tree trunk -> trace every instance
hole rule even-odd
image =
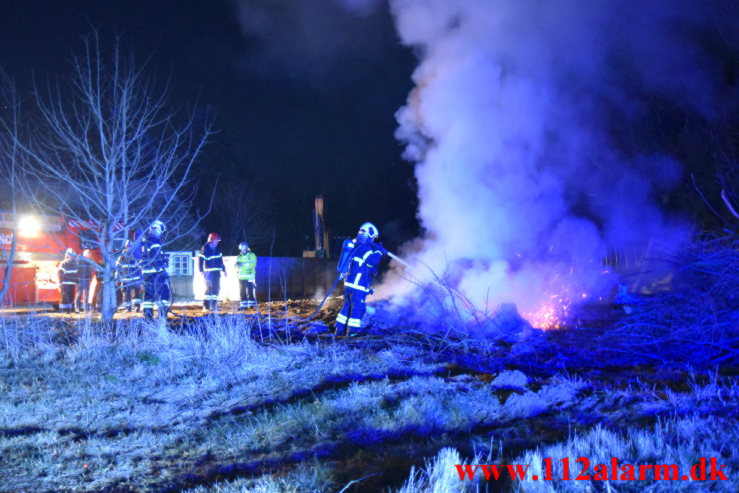
[[[13,208],[13,224],[11,244],[9,254],[6,260],[7,262],[3,278],[3,284],[0,290],[0,306],[2,306],[5,298],[10,288],[12,281],[12,268],[17,247],[17,215],[15,212],[15,205]]]
[[[103,322],[108,323],[112,322],[117,309],[114,276],[114,264],[115,260],[112,255],[106,255],[104,262],[102,275],[103,281],[101,311],[101,318]]]

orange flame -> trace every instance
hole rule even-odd
[[[567,320],[571,303],[565,298],[557,295],[553,295],[546,301],[541,304],[539,308],[531,312],[524,313],[523,316],[533,327],[545,330],[563,328]],[[587,295],[583,294],[583,298]]]

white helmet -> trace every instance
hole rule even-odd
[[[249,248],[247,243],[245,242],[241,242],[239,245],[239,249],[242,250],[247,249]]]
[[[369,222],[366,222],[360,226],[359,230],[359,234],[363,233],[369,236],[373,240],[377,238],[379,234],[379,232],[376,226]]]
[[[71,248],[67,248],[65,251],[65,256],[70,257],[72,257],[76,255],[75,251]]]
[[[166,227],[164,223],[160,220],[156,220],[151,223],[150,228],[151,229],[155,229],[160,233],[158,234],[162,234],[166,231]]]

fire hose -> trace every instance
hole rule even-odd
[[[342,278],[342,274],[338,274],[333,284],[320,303],[313,313],[307,317],[303,318],[288,318],[288,320],[295,321],[298,323],[307,322],[311,320],[321,309],[327,300],[330,295],[336,287],[338,283]]]
[[[298,323],[303,323],[308,322],[314,318],[323,307],[325,303],[338,284],[338,283],[343,277],[341,273],[339,273],[328,291],[315,310],[308,317],[288,317],[287,320]],[[414,267],[393,253],[386,250],[386,252],[389,257],[403,265],[412,271],[415,271]],[[180,315],[173,311],[171,299],[167,311],[177,317],[183,319],[187,317]],[[446,287],[438,281],[434,279],[433,282],[446,290]],[[172,296],[171,289],[170,290],[170,297]]]
[[[287,320],[289,321],[293,321],[297,323],[303,323],[308,322],[315,317],[322,308],[328,298],[336,287],[339,281],[343,279],[343,273],[340,272],[336,277],[332,285],[326,294],[317,307],[309,316],[305,317],[288,317]],[[409,265],[401,259],[390,252],[386,251],[389,256],[397,260],[405,265]],[[353,250],[350,252],[349,257],[350,257],[356,247],[356,245]]]
[[[333,284],[326,294],[323,299],[313,313],[307,317],[303,318],[288,318],[288,320],[294,320],[298,323],[302,323],[310,321],[320,310],[323,306],[330,295],[336,287],[338,283],[343,277],[344,269],[339,269],[340,271],[335,280]],[[349,253],[346,258],[351,258],[352,254],[356,250],[357,246],[355,246]]]
[[[343,278],[342,273],[339,273],[328,291],[315,310],[307,317],[288,317],[287,320],[299,323],[303,323],[308,322],[314,318],[323,307],[325,303],[338,284],[339,281]],[[388,256],[411,270],[415,270],[411,265],[393,253],[386,250]],[[170,299],[170,303],[168,306],[168,312],[179,318],[186,318],[186,317],[178,314],[172,310],[172,304]],[[443,288],[446,288],[442,284],[435,280],[432,281]]]
[[[342,278],[341,272],[336,278],[333,284],[321,302],[311,315],[307,317],[303,318],[288,318],[288,320],[293,320],[298,322],[298,323],[310,321],[321,309],[332,292],[336,287],[338,283]],[[389,251],[385,250],[385,251],[389,257],[397,261],[411,270],[414,270],[412,266],[396,255]],[[445,287],[442,284],[435,280],[433,281],[441,287]]]
[[[403,260],[391,252],[387,251],[388,256],[397,261],[412,271],[415,271],[416,269],[408,263]],[[438,286],[446,290],[450,289],[449,288],[449,287],[444,285],[439,281],[436,279],[432,279],[432,282]]]

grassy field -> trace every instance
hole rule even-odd
[[[108,328],[88,319],[62,319],[40,315],[3,319],[0,331],[0,491],[114,491],[263,492],[396,491],[409,492],[484,491],[736,491],[739,431],[736,375],[730,367],[699,371],[680,364],[625,364],[618,359],[603,361],[593,351],[604,331],[531,331],[481,344],[441,345],[405,326],[379,320],[376,328],[350,340],[308,335],[317,327],[296,327],[282,321],[223,315],[160,324],[125,319]],[[542,457],[553,457],[555,479],[561,476],[560,460],[570,456],[575,476],[578,456],[605,463],[615,456],[622,463],[678,464],[687,469],[701,457],[716,457],[725,464],[730,480],[700,483],[676,481],[533,481],[530,473],[541,472]],[[455,464],[531,464],[528,480],[461,481]],[[587,337],[591,344],[572,344]]]

